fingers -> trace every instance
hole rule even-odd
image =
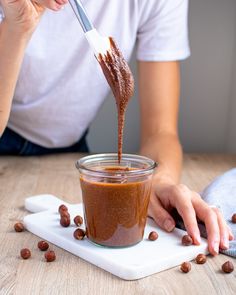
[[[171,215],[165,210],[161,204],[160,200],[154,195],[156,194],[152,194],[150,201],[148,213],[148,215],[154,219],[158,226],[160,226],[160,227],[168,232],[171,232],[175,227],[175,222]]]
[[[170,218],[169,213],[165,209],[169,210],[169,207],[176,208],[183,219],[187,232],[193,239],[194,244],[200,244],[200,234],[197,222],[197,217],[205,223],[208,239],[208,244],[209,252],[213,255],[219,254],[219,248],[224,249],[229,249],[229,240],[232,240],[234,237],[223,216],[219,209],[210,207],[207,203],[202,200],[200,195],[195,192],[190,190],[184,185],[167,185],[161,189],[156,188],[157,197],[155,202],[152,201],[150,209],[150,214],[161,227],[164,227],[163,220]]]
[[[205,212],[202,217],[201,215],[200,218],[204,221],[207,233],[208,242],[208,246],[209,252],[213,255],[217,255],[219,252],[220,234],[218,222],[216,214],[213,212],[211,208],[207,210],[205,210]]]
[[[200,234],[197,222],[196,217],[195,211],[192,204],[192,192],[187,187],[183,185],[180,185],[175,187],[175,193],[174,191],[175,197],[175,206],[182,218],[183,218],[184,224],[189,235],[192,237],[194,244],[199,245],[201,241]]]
[[[179,213],[183,219],[185,227],[188,233],[192,238],[193,239],[193,243],[197,245],[200,245],[201,241],[200,232],[197,223],[195,212],[191,203],[190,201],[189,203],[182,207],[180,207],[177,209]]]
[[[220,237],[220,230],[218,222],[218,217],[213,209],[207,205],[203,200],[199,198],[195,198],[193,201],[193,204],[196,211],[197,215],[205,224],[206,229],[208,238],[208,245],[209,251],[212,255],[216,255],[219,253]]]
[[[208,236],[208,240],[209,250],[211,254],[215,255],[219,252],[219,248],[223,249],[225,250],[229,248],[229,240],[233,240],[234,238],[233,234],[231,230],[227,224],[221,212],[218,208],[208,206],[202,199],[198,199],[194,201],[194,206],[196,210],[198,216],[205,224]],[[214,247],[215,245],[215,249],[213,249]]]
[[[229,239],[231,242],[234,238],[234,236],[231,229],[228,227],[229,235]]]
[[[229,240],[233,238],[233,235],[224,218],[221,212],[218,208],[212,208],[212,209],[215,213],[217,215],[217,219],[219,227],[220,235],[220,248],[225,250],[229,248]]]
[[[217,217],[217,220],[219,228],[220,241],[219,246],[222,249],[228,249],[229,247],[229,234],[228,227],[221,213],[218,208],[211,208],[215,213]]]

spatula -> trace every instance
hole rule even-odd
[[[69,0],[71,6],[84,32],[86,38],[90,46],[94,52],[97,58],[99,54],[106,55],[107,51],[110,49],[110,41],[108,37],[104,37],[100,35],[98,31],[95,29],[93,25],[89,19],[81,1],[79,0]],[[73,1],[75,5],[72,4]]]

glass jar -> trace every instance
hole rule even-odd
[[[151,189],[152,177],[156,164],[153,160],[143,156],[127,154],[123,154],[121,162],[118,162],[117,154],[99,154],[84,157],[76,162],[76,166],[79,170],[80,174],[80,180],[84,210],[84,214],[87,236],[90,241],[96,244],[108,247],[124,247],[134,245],[142,240],[146,221]]]

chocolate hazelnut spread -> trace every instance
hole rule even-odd
[[[145,226],[148,206],[150,197],[151,185],[150,175],[139,178],[133,178],[131,183],[126,177],[125,172],[136,169],[124,167],[98,167],[99,170],[103,170],[106,172],[111,172],[111,176],[114,172],[118,172],[122,175],[123,181],[112,179],[109,174],[103,179],[95,179],[90,177],[82,176],[80,177],[85,214],[86,232],[89,239],[97,244],[105,246],[114,247],[130,246],[142,241]]]
[[[125,118],[125,113],[129,99],[133,96],[134,90],[134,81],[133,76],[128,65],[123,56],[121,52],[116,45],[113,39],[110,36],[110,49],[104,57],[101,53],[98,57],[98,60],[108,83],[110,86],[115,98],[117,107],[118,115],[118,160],[120,164],[122,155],[123,135],[124,124]]]

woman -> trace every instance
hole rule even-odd
[[[85,139],[86,131],[109,90],[101,71],[79,27],[67,0],[43,0],[39,2],[27,0],[0,0],[2,10],[0,28],[0,130],[1,134],[0,147],[0,154],[14,154],[31,155],[55,152],[80,151],[87,151]],[[137,52],[141,117],[141,153],[155,159],[160,165],[154,177],[149,213],[160,227],[170,232],[175,228],[175,222],[169,212],[172,208],[176,208],[183,219],[188,232],[192,237],[195,244],[201,243],[196,217],[205,222],[208,235],[209,251],[215,256],[220,248],[227,249],[233,236],[219,210],[208,206],[198,194],[179,182],[182,162],[182,151],[178,136],[177,125],[179,93],[179,66],[178,61],[189,56],[187,32],[187,0],[119,0],[101,1],[84,0],[87,11],[100,33],[114,37],[127,60],[129,58],[137,40]]]

